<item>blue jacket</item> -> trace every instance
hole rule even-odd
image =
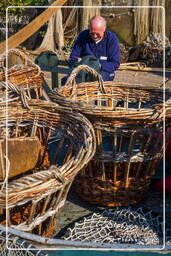
[[[76,60],[80,57],[83,57],[88,55],[92,55],[96,57],[99,61],[101,65],[102,71],[102,73],[108,73],[108,76],[114,74],[114,71],[119,67],[120,63],[120,55],[119,42],[117,36],[112,32],[106,30],[104,38],[97,44],[92,40],[89,34],[89,29],[82,31],[79,35],[73,47],[70,57],[71,60]],[[105,81],[108,80],[112,80],[110,79],[104,79]]]

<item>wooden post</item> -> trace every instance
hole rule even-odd
[[[100,15],[100,8],[93,7],[93,6],[97,6],[101,6],[101,0],[83,0],[83,6],[85,6],[82,10],[82,15],[81,26],[81,30],[87,29],[88,27],[89,21],[92,17],[96,15]],[[86,6],[92,6],[92,7],[93,8],[86,8]]]
[[[57,88],[55,87],[59,87],[58,78],[58,73],[52,72],[51,73],[52,85],[52,89]]]

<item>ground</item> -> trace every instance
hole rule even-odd
[[[105,207],[97,206],[98,205],[93,205],[80,199],[75,190],[75,185],[73,185],[68,195],[67,201],[66,202],[64,206],[60,211],[58,221],[56,228],[56,234],[62,235],[61,228],[65,233],[65,227],[67,227],[71,225],[71,223],[77,220],[81,217],[91,213],[95,212],[100,209],[105,209]],[[162,191],[158,191],[155,187],[156,180],[153,180],[146,197],[147,198],[134,206],[134,207],[138,208],[139,207],[145,208],[147,210],[152,210],[152,212],[162,217],[163,215],[163,195]],[[166,194],[165,206],[166,218],[166,228],[167,232],[166,236],[171,238],[171,194]]]

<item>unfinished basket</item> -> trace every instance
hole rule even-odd
[[[151,177],[155,174],[156,167],[163,154],[163,141],[162,137],[163,127],[163,115],[164,111],[163,104],[163,89],[159,88],[150,88],[139,86],[133,86],[129,85],[125,86],[108,82],[102,84],[100,76],[88,67],[78,66],[71,74],[67,81],[67,85],[57,91],[55,89],[50,95],[52,100],[81,112],[91,121],[95,129],[97,144],[97,148],[95,156],[86,169],[79,173],[76,179],[77,187],[77,191],[81,198],[91,203],[110,206],[122,206],[136,203],[144,198],[151,181]],[[81,69],[91,72],[98,77],[98,82],[75,84],[75,77]],[[171,96],[170,92],[166,90],[166,100]]]
[[[10,141],[16,139],[30,139],[37,137],[41,144],[38,160],[35,168],[27,172],[21,173],[22,169],[26,172],[23,161],[27,160],[27,156],[23,156],[21,160],[16,152],[16,159],[9,159],[18,162],[18,166],[22,165],[22,168],[20,168],[20,175],[8,180],[7,190],[5,185],[5,181],[1,181],[0,204],[1,213],[0,218],[0,224],[6,224],[17,229],[34,233],[45,236],[52,236],[56,221],[56,216],[60,208],[64,205],[68,191],[75,176],[88,162],[92,157],[95,152],[96,145],[94,131],[90,122],[80,114],[73,113],[70,109],[59,107],[57,104],[34,100],[30,102],[30,110],[22,108],[20,104],[11,104],[8,108],[8,116],[1,108],[0,113],[0,137],[2,141],[6,139],[9,145]],[[7,155],[6,180],[13,170],[11,170],[8,161],[9,154]],[[8,125],[6,128],[6,121],[8,118]],[[29,154],[26,149],[24,154]],[[3,157],[1,153],[1,162]]]
[[[43,78],[43,74],[38,66],[29,59],[24,53],[17,49],[11,49],[7,52],[0,56],[0,81],[5,81],[17,86],[19,91],[24,91],[27,95],[30,98],[34,98],[39,99],[42,95],[43,83],[44,79]],[[11,56],[15,56],[19,57],[22,63],[18,65],[18,60],[16,60],[16,65],[10,66],[10,60],[9,62]]]

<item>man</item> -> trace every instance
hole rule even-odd
[[[77,61],[78,61],[85,56],[92,55],[90,56],[95,56],[99,61],[101,67],[101,71],[100,72],[104,81],[109,81],[113,80],[115,75],[114,71],[119,67],[120,63],[120,55],[119,42],[117,37],[114,33],[107,30],[106,29],[106,21],[103,17],[99,16],[95,16],[90,20],[89,25],[89,29],[82,31],[79,35],[73,47],[70,57],[70,61],[71,63]]]

